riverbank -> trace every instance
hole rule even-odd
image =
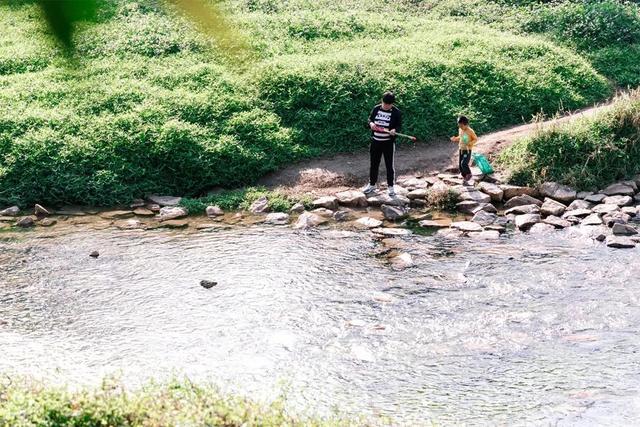
[[[237,427],[251,425],[258,425],[266,427],[293,426],[303,426],[330,427],[363,425],[369,423],[333,419],[329,420],[294,417],[288,414],[281,403],[277,402],[270,405],[256,403],[244,398],[223,395],[213,387],[196,385],[188,381],[175,381],[164,385],[151,384],[131,393],[116,380],[105,380],[100,388],[70,392],[66,389],[24,381],[13,384],[7,378],[0,386],[0,426],[30,426],[34,425],[88,427],[104,425],[109,426],[152,426],[203,425]]]

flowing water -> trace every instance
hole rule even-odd
[[[99,230],[84,227],[53,235],[33,233],[0,234],[0,372],[44,378],[48,381],[89,385],[113,373],[131,385],[172,375],[185,376],[259,399],[271,399],[283,393],[291,409],[307,414],[328,414],[337,409],[344,414],[386,415],[401,425],[429,425],[431,420],[444,424],[628,425],[640,417],[640,306],[640,250],[613,250],[576,234],[556,233],[546,237],[514,236],[490,243],[466,239],[457,241],[415,236],[404,239],[416,267],[396,272],[374,254],[381,246],[370,234],[328,230],[303,233],[287,229],[252,227],[208,232],[133,231]],[[218,281],[218,286],[208,290],[198,284],[203,279]],[[97,248],[101,256],[95,260],[87,255]]]

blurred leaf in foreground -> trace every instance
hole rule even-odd
[[[197,24],[200,30],[213,37],[216,43],[223,53],[233,59],[240,60],[248,57],[248,50],[247,45],[242,35],[234,28],[226,17],[225,13],[217,4],[208,2],[205,0],[165,0],[174,6],[191,20]]]
[[[94,19],[97,9],[97,0],[37,0],[42,9],[46,20],[57,39],[67,48],[72,48],[72,43],[73,28],[76,21]]]

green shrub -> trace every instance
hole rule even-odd
[[[491,2],[476,0],[465,6],[459,0],[373,3],[360,0],[230,0],[225,3],[240,27],[245,28],[259,60],[242,68],[224,61],[205,37],[194,31],[191,24],[160,7],[157,2],[113,0],[102,2],[96,23],[81,23],[74,40],[79,54],[72,65],[51,42],[36,2],[14,0],[0,4],[0,22],[7,30],[0,37],[0,204],[28,205],[33,203],[113,205],[154,192],[196,197],[213,187],[231,188],[254,184],[259,177],[291,162],[317,155],[363,149],[368,144],[367,114],[385,89],[396,89],[405,118],[406,131],[427,138],[455,132],[455,116],[463,112],[470,116],[478,133],[527,120],[541,110],[551,114],[559,108],[578,108],[609,96],[612,88],[598,71],[622,84],[637,84],[638,78],[634,20],[635,5],[612,2],[558,5],[516,1]],[[524,35],[524,25],[530,22],[530,30],[552,35],[554,26],[544,22],[560,22],[571,37],[600,37],[592,43],[603,48],[589,49],[581,59],[572,41],[564,48],[540,37]],[[575,11],[581,8],[604,18],[593,19],[604,32],[588,33]],[[522,35],[497,31],[473,20],[478,16],[496,26]],[[628,25],[614,41],[615,27]],[[449,7],[449,19],[439,19]],[[540,11],[540,23],[531,17]]]
[[[100,389],[71,392],[65,389],[25,383],[8,386],[0,386],[0,425],[16,427],[39,426],[65,427],[128,426],[173,426],[177,425],[238,426],[256,425],[265,426],[356,426],[359,422],[336,419],[317,419],[299,418],[288,415],[280,400],[270,405],[256,403],[240,397],[224,396],[214,388],[207,386],[199,386],[187,381],[182,382],[176,381],[161,385],[150,384],[135,392],[126,391],[123,386],[112,381],[106,381]]]
[[[248,210],[252,203],[262,197],[267,197],[270,211],[275,212],[288,212],[295,203],[301,202],[306,205],[310,205],[310,200],[298,198],[293,198],[278,191],[270,191],[262,187],[250,187],[246,188],[233,190],[224,190],[208,196],[197,198],[185,198],[181,201],[181,205],[187,208],[191,214],[197,214],[204,213],[207,206],[217,205],[224,210]]]
[[[456,114],[464,113],[470,116],[477,131],[484,132],[528,119],[541,110],[556,111],[560,106],[575,108],[604,97],[610,90],[608,85],[588,64],[571,53],[539,40],[529,40],[500,33],[477,35],[461,26],[432,23],[434,30],[421,32],[412,37],[389,41],[386,46],[395,52],[394,58],[380,57],[377,43],[359,42],[336,54],[316,55],[310,58],[297,55],[285,56],[268,63],[256,73],[261,97],[276,104],[285,125],[294,129],[313,154],[357,149],[367,145],[366,119],[369,111],[384,90],[393,88],[399,95],[399,106],[405,114],[405,129],[424,138],[446,135],[454,130]]]
[[[455,212],[457,208],[459,194],[449,188],[445,188],[441,189],[432,188],[427,191],[426,199],[428,206],[432,209],[444,211]]]
[[[535,136],[517,142],[504,151],[500,157],[500,162],[512,172],[511,181],[520,184],[535,185],[545,181],[557,181],[582,189],[593,190],[620,179],[631,177],[640,172],[640,164],[637,159],[640,154],[640,99],[636,93],[632,98],[619,100],[611,110],[603,112],[592,118],[581,119],[576,123],[556,127],[538,132]]]

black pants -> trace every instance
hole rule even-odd
[[[471,157],[471,150],[459,150],[459,169],[462,177],[466,180],[472,177],[471,169],[470,169],[469,165]]]
[[[370,147],[370,184],[373,185],[377,183],[381,158],[384,156],[385,165],[387,174],[387,183],[390,187],[394,185],[395,176],[394,163],[395,143],[392,141],[383,142],[372,140]]]

